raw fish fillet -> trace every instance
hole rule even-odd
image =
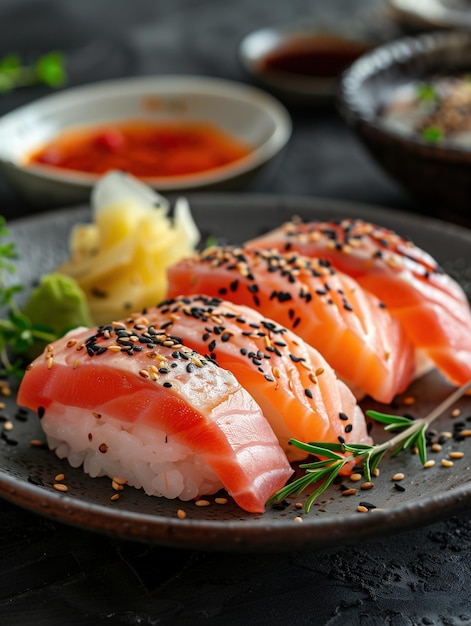
[[[352,278],[333,269],[328,262],[307,259],[294,253],[284,255],[275,251],[213,246],[168,268],[169,298],[191,294],[204,294],[221,297],[236,303],[248,305],[293,331],[318,350],[341,378],[354,388],[382,402],[389,403],[397,393],[404,391],[411,381],[415,368],[413,347],[397,320],[393,319],[377,298],[365,290]]]
[[[138,323],[133,319],[92,329],[78,328],[52,344],[28,367],[18,393],[18,404],[38,412],[43,424],[50,418],[59,423],[52,434],[55,439],[61,439],[61,420],[70,420],[71,414],[78,433],[82,421],[91,416],[98,427],[107,422],[117,422],[124,438],[137,426],[163,430],[167,437],[191,450],[200,462],[210,468],[217,478],[214,492],[223,486],[241,507],[250,512],[263,512],[265,503],[272,494],[284,486],[293,471],[261,409],[231,373],[161,332],[156,333],[142,317]],[[75,451],[88,450],[99,458],[116,455],[124,468],[127,453],[126,448],[118,454],[111,443],[90,434],[82,443],[73,445]],[[157,463],[161,451],[158,447],[154,452]]]
[[[168,300],[145,313],[148,321],[198,352],[216,360],[220,366],[233,372],[241,384],[258,403],[290,460],[303,459],[308,455],[288,443],[292,437],[305,442],[314,441],[372,443],[367,433],[364,416],[352,393],[336,374],[320,353],[294,333],[249,307],[235,304],[215,297],[192,295]]]
[[[297,221],[289,222],[263,236],[248,242],[249,247],[258,249],[269,248],[285,252],[295,252],[308,256],[328,259],[337,269],[351,276],[368,291],[374,294],[385,303],[393,316],[398,319],[418,351],[426,355],[450,382],[460,385],[471,379],[471,311],[466,295],[457,282],[445,272],[429,254],[391,230],[356,219],[346,219],[339,221],[301,223]]]

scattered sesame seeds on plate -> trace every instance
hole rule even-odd
[[[367,484],[360,472],[357,481],[344,477],[317,500],[308,515],[302,510],[308,494],[298,495],[269,508],[264,515],[249,514],[238,508],[224,492],[189,502],[151,497],[127,485],[118,477],[93,479],[59,459],[46,448],[38,417],[19,408],[14,393],[3,392],[0,414],[0,496],[37,513],[65,523],[124,538],[176,547],[209,550],[281,551],[305,548],[314,549],[353,543],[435,522],[468,508],[471,496],[471,396],[465,396],[433,425],[428,438],[428,460],[433,462],[425,470],[416,454],[409,452],[382,461],[379,473]],[[435,220],[376,207],[308,198],[285,198],[259,195],[189,194],[190,206],[204,238],[211,235],[233,243],[240,243],[297,215],[307,219],[358,217],[394,229],[431,253],[463,286],[471,296],[471,232],[463,228]],[[22,256],[18,263],[19,278],[27,286],[33,286],[40,273],[51,271],[67,256],[68,235],[72,224],[88,220],[89,207],[76,207],[21,219],[8,224]],[[421,417],[452,392],[452,388],[435,370],[417,381],[389,407],[367,400],[362,402],[362,407]],[[372,435],[379,440],[384,437],[381,425],[373,424]]]

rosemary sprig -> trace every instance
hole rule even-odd
[[[361,462],[366,480],[369,481],[385,454],[389,452],[394,456],[407,449],[417,448],[421,462],[425,465],[427,455],[425,434],[430,424],[449,408],[471,388],[471,381],[468,382],[456,390],[425,417],[417,420],[402,416],[385,414],[375,411],[367,411],[368,416],[384,424],[386,431],[399,431],[396,435],[383,443],[374,445],[363,444],[316,442],[304,443],[295,439],[290,440],[291,444],[315,456],[317,460],[313,462],[300,464],[300,468],[305,470],[305,474],[287,485],[276,493],[268,500],[267,505],[284,500],[289,495],[302,493],[307,487],[318,484],[317,488],[310,495],[305,504],[305,513],[309,512],[313,503],[332,483],[344,467]]]
[[[54,341],[58,337],[51,328],[37,324],[33,324],[27,316],[22,313],[14,297],[23,290],[23,286],[19,284],[8,284],[7,276],[15,274],[16,268],[13,261],[19,259],[14,242],[0,241],[0,307],[4,316],[0,320],[0,377],[13,376],[20,380],[24,373],[24,356],[34,345],[37,341],[46,342]],[[4,218],[0,216],[0,240],[10,235]]]

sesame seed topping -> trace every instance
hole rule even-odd
[[[54,483],[53,486],[54,489],[61,492],[67,492],[68,490],[68,486],[62,483]]]
[[[360,481],[362,478],[362,474],[358,473],[352,473],[349,478],[350,478],[351,481],[356,482]]]

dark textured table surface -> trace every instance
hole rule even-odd
[[[172,549],[99,535],[40,517],[5,501],[0,501],[0,622],[6,625],[99,624],[237,624],[390,625],[399,626],[427,624],[466,625],[471,623],[471,511],[432,525],[368,543],[321,552],[309,550],[282,554],[230,554]],[[0,0],[0,56],[14,50],[65,49],[70,61],[70,85],[121,76],[161,74],[198,74],[247,81],[235,54],[240,37],[256,26],[303,17],[329,19],[336,14],[357,19],[359,10],[370,19],[383,19],[383,3],[375,1],[289,0],[82,0],[76,3],[47,0]],[[339,199],[427,213],[427,208],[419,205],[377,168],[332,107],[323,109],[291,109],[295,130],[276,175],[246,191]],[[10,220],[32,211],[0,180],[0,211]],[[30,88],[0,97],[0,115],[47,92],[43,88]]]

